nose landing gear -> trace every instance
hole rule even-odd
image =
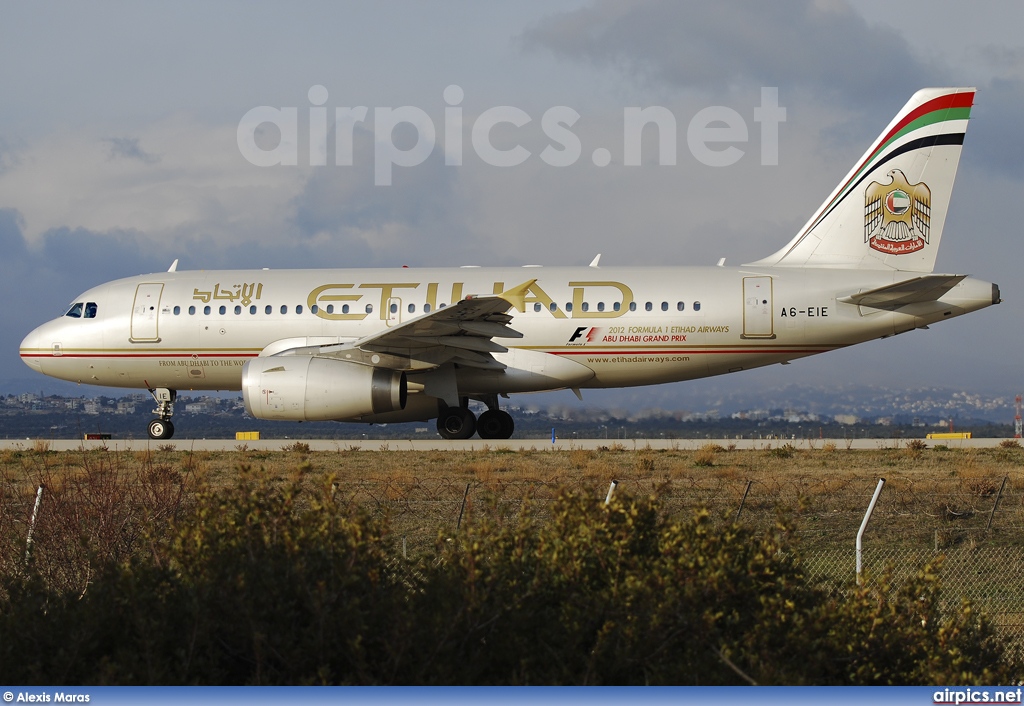
[[[150,438],[160,440],[169,439],[173,436],[174,428],[170,420],[173,413],[173,407],[177,394],[176,390],[172,390],[165,388],[148,389],[158,406],[154,411],[158,418],[151,420],[148,426],[148,434]]]

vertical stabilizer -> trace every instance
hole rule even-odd
[[[933,270],[975,90],[971,88],[935,88],[918,90],[818,210],[788,245],[770,257],[751,264],[758,266],[863,268],[929,272]]]

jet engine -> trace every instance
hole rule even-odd
[[[356,420],[366,415],[399,411],[405,408],[408,394],[408,383],[404,372],[377,368],[334,359],[308,356],[271,356],[252,359],[244,365],[242,377],[242,389],[245,408],[250,415],[259,419],[301,421]]]

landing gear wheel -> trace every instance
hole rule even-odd
[[[164,439],[169,439],[173,436],[174,430],[173,424],[169,420],[153,419],[148,426],[148,433],[151,439],[161,440]]]
[[[468,439],[476,432],[476,419],[474,415],[467,407],[449,407],[442,411],[437,420],[437,431],[444,439]]]
[[[477,421],[477,432],[481,439],[506,439],[511,438],[514,430],[514,421],[510,414],[501,410],[495,409],[483,412],[479,417]]]
[[[173,436],[174,428],[170,420],[178,391],[166,388],[153,388],[148,390],[158,405],[154,411],[156,418],[152,419],[148,426],[148,434],[151,439],[169,439]]]

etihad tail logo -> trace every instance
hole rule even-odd
[[[911,186],[901,170],[895,169],[888,172],[890,184],[872,182],[865,191],[865,241],[871,248],[887,254],[900,255],[916,252],[929,243],[931,207],[931,195],[929,187],[922,182]]]

